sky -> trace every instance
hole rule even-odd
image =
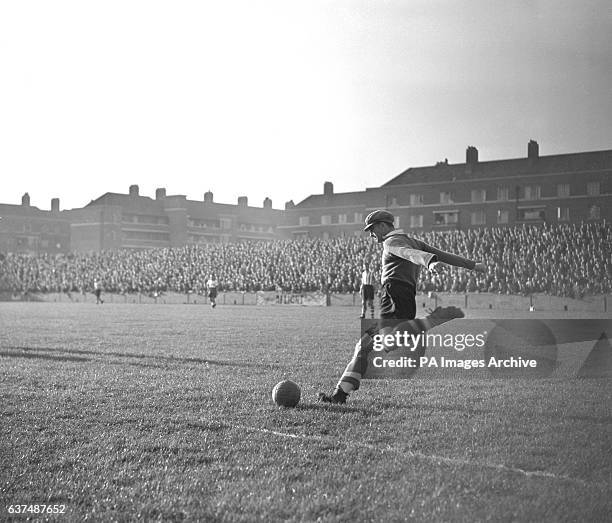
[[[127,193],[130,184],[139,184],[141,195],[154,197],[156,187],[200,201],[209,189],[217,202],[235,203],[238,196],[248,196],[250,205],[261,206],[265,197],[272,198],[275,209],[323,191],[323,182],[332,181],[336,192],[359,191],[382,184],[409,167],[432,165],[447,158],[450,163],[464,163],[467,145],[478,147],[480,161],[525,157],[529,139],[538,140],[541,155],[612,149],[612,10],[604,0],[447,0],[333,0],[113,1],[20,0],[0,2],[0,203],[18,203],[27,191],[34,206],[49,210],[51,198],[60,197],[62,209],[81,207],[106,192]]]

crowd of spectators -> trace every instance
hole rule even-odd
[[[0,256],[0,290],[16,293],[39,292],[92,292],[94,279],[101,282],[105,292],[126,293],[205,292],[206,281],[213,275],[218,282],[220,291],[254,291],[265,290],[297,293],[317,291],[344,293],[358,291],[363,262],[368,261],[375,272],[380,273],[380,247],[364,236],[324,240],[318,239],[212,244],[140,251],[124,250],[91,254],[44,255],[36,257],[11,254]],[[426,270],[421,272],[418,291],[449,292],[489,292],[507,294],[545,293],[560,296],[580,297],[584,295],[612,292],[612,227],[604,222],[560,225],[522,226],[425,233],[417,236],[430,245],[485,263],[487,273],[479,274],[463,269],[446,267],[441,274],[433,276]]]

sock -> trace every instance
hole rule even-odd
[[[367,368],[367,364],[368,354],[372,351],[373,341],[370,335],[366,333],[356,344],[353,357],[345,369],[335,389],[340,389],[347,394],[359,388],[362,377]]]

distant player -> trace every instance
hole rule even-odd
[[[211,305],[212,309],[216,307],[216,300],[218,292],[217,293],[218,282],[213,273],[210,277],[207,283],[208,296],[210,300]]]
[[[96,304],[102,304],[105,302],[101,299],[102,289],[102,284],[97,278],[95,279],[94,280],[94,293],[96,297]]]
[[[367,262],[364,262],[361,280],[360,292],[362,304],[360,319],[364,319],[366,314],[366,310],[369,306],[371,313],[371,318],[374,318],[374,288],[375,278],[374,273]]]
[[[463,311],[455,307],[437,308],[425,319],[416,319],[416,290],[420,267],[435,271],[441,263],[483,272],[485,268],[483,264],[435,248],[417,239],[408,236],[400,229],[395,229],[393,215],[386,210],[378,210],[371,213],[366,217],[364,230],[369,232],[371,237],[383,244],[380,306],[382,319],[392,319],[407,320],[401,324],[401,329],[416,334],[456,318],[464,317]],[[372,337],[378,331],[374,329],[368,332],[357,342],[353,356],[332,394],[319,393],[319,398],[321,402],[340,404],[345,403],[349,393],[359,388],[361,380],[367,369],[368,356],[372,349]]]

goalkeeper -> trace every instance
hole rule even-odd
[[[464,317],[463,311],[456,307],[439,307],[424,319],[416,319],[416,286],[421,266],[435,272],[444,264],[460,267],[485,273],[485,266],[481,263],[470,260],[457,255],[439,250],[417,239],[408,236],[400,229],[395,229],[393,215],[386,210],[376,210],[366,217],[364,230],[369,232],[370,236],[383,244],[380,305],[381,319],[408,320],[402,323],[401,328],[415,333],[419,333],[456,318]],[[332,394],[319,393],[319,400],[326,403],[343,404],[351,391],[358,390],[362,378],[367,368],[368,355],[372,349],[372,337],[377,330],[373,329],[364,335],[357,344],[353,356]]]

